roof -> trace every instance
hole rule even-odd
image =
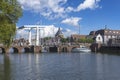
[[[60,27],[55,35],[56,36],[63,35],[62,30],[61,32]]]
[[[120,30],[114,30],[106,29],[102,29],[97,31],[96,32],[95,34],[108,35],[120,35]]]
[[[74,38],[85,38],[86,36],[87,35],[82,35],[76,34],[72,34],[71,37]]]

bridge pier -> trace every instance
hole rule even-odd
[[[40,53],[42,49],[41,46],[34,46],[34,53]]]

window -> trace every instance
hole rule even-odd
[[[100,40],[100,37],[98,37],[98,40]]]

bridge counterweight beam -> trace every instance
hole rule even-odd
[[[29,29],[29,45],[31,45],[31,29]]]
[[[39,29],[37,25],[36,32],[36,46],[39,46]]]

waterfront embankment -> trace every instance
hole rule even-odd
[[[120,45],[105,45],[97,43],[93,43],[90,47],[92,52],[96,52],[107,53],[113,53],[120,54]]]

